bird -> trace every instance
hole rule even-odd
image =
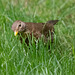
[[[20,20],[16,20],[12,25],[11,29],[13,30],[15,36],[17,36],[17,35],[21,37],[20,38],[21,44],[22,42],[22,37],[25,38],[25,41],[28,45],[29,41],[28,43],[28,39],[27,35],[30,34],[31,38],[33,33],[33,35],[37,40],[42,37],[42,34],[45,41],[47,41],[49,36],[50,36],[51,33],[51,43],[53,43],[54,33],[55,29],[54,31],[54,25],[60,20],[50,20],[45,23],[38,23],[28,22],[24,22]],[[22,36],[20,36],[20,35],[21,35]]]

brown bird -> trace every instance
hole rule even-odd
[[[32,38],[32,34],[33,32],[33,36],[37,39],[38,39],[43,35],[45,40],[47,41],[47,39],[49,36],[49,30],[51,34],[51,42],[53,42],[54,29],[54,25],[59,21],[57,20],[52,20],[45,23],[35,23],[29,22],[25,22],[19,20],[15,21],[12,25],[12,29],[14,32],[15,37],[18,33],[18,36],[20,33],[22,37],[25,38],[26,36],[26,38],[25,42],[28,43],[27,33],[28,34],[30,34]],[[20,37],[21,42],[22,42],[22,38]]]

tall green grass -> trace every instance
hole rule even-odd
[[[0,0],[0,75],[75,75],[75,1],[73,0]],[[51,49],[48,48],[48,45],[44,45],[44,43],[41,38],[38,43],[37,41],[37,44],[34,43],[34,38],[30,40],[29,46],[24,45],[24,44],[25,43],[21,44],[18,37],[19,36],[15,37],[13,32],[11,29],[12,23],[16,20],[21,20],[25,22],[34,22],[38,23],[41,22],[45,22],[49,20],[55,20],[58,19],[59,21],[55,27],[54,42],[53,44],[48,43],[51,47]]]

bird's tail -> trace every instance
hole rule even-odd
[[[45,36],[49,36],[49,29],[51,33],[51,42],[53,42],[54,34],[54,25],[59,21],[57,20],[49,20],[51,21],[47,21],[44,26],[43,29],[43,33]]]
[[[49,30],[51,31],[54,27],[54,25],[60,20],[49,20],[51,21],[47,21],[44,25],[43,28],[43,32],[45,32]]]
[[[54,25],[60,20],[51,20],[46,22],[47,23],[51,24],[49,25]]]

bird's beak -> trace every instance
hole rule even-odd
[[[15,31],[14,33],[15,37],[18,33],[18,31]]]

